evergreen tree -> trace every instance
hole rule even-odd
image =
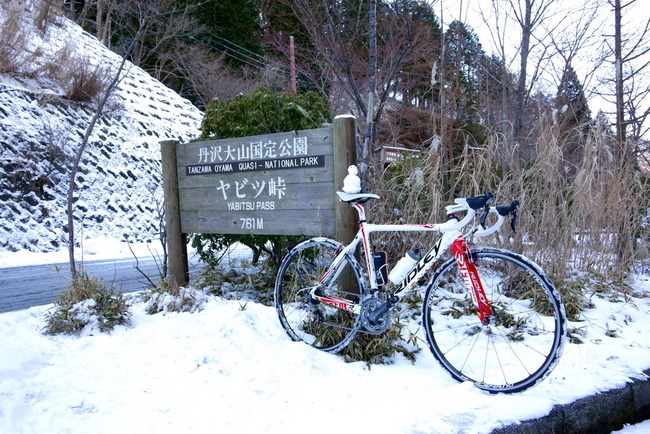
[[[477,89],[479,62],[484,53],[482,45],[472,28],[457,20],[451,23],[445,34],[447,83],[451,88],[457,90],[452,94],[456,99],[455,104],[457,108],[457,118],[470,121],[474,117],[477,98]]]
[[[571,65],[567,65],[564,71],[557,91],[556,100],[556,107],[561,114],[561,122],[570,126],[582,126],[591,120],[591,114],[584,91],[575,71]]]
[[[218,51],[227,53],[231,63],[241,66],[249,63],[248,57],[252,54],[261,56],[263,52],[262,41],[262,25],[259,10],[255,0],[206,0],[198,3],[194,0],[178,0],[183,5],[194,5],[193,14],[197,22],[215,37],[206,37],[205,39],[210,41],[210,45],[216,47]]]
[[[467,142],[467,136],[471,137],[472,141],[479,144],[485,141],[483,130],[477,107],[478,95],[477,85],[478,81],[480,60],[484,56],[484,52],[477,36],[469,26],[459,21],[453,21],[445,33],[445,54],[443,58],[443,78],[440,85],[445,87],[445,92],[440,94],[444,99],[441,103],[443,108],[441,115],[447,120],[443,135],[449,164],[453,165],[454,158],[463,148]]]
[[[405,102],[423,108],[429,108],[438,97],[438,88],[432,85],[432,72],[439,67],[442,42],[442,30],[438,19],[430,5],[419,0],[406,0],[398,2],[395,7],[400,13],[411,16],[416,24],[417,31],[425,42],[421,47],[426,49],[414,50],[408,60],[401,69],[395,91],[400,94]],[[393,25],[399,25],[398,21]]]
[[[327,100],[314,92],[298,95],[282,92],[277,92],[267,88],[260,88],[248,95],[239,95],[230,101],[213,101],[206,113],[202,126],[202,140],[240,137],[314,128],[318,128],[331,119],[331,115],[327,109]],[[217,265],[224,249],[235,243],[240,243],[250,248],[253,252],[253,264],[257,262],[263,252],[269,254],[274,266],[277,267],[289,247],[297,242],[300,236],[256,235],[195,234],[191,244],[196,248],[201,260],[213,266]]]
[[[564,159],[572,166],[568,172],[570,174],[574,172],[573,167],[577,166],[582,158],[585,136],[590,127],[591,113],[581,84],[574,69],[569,64],[565,68],[557,93],[555,100],[556,116],[556,123],[558,130],[563,138],[563,151]]]
[[[515,104],[514,99],[514,91],[516,78],[508,69],[503,58],[495,55],[489,56],[481,56],[477,73],[478,110],[482,118],[486,120],[488,124],[499,124],[506,119],[512,119],[514,116],[513,108]]]

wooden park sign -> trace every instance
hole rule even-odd
[[[188,283],[185,234],[194,233],[331,236],[349,241],[354,234],[356,223],[350,209],[338,201],[335,191],[341,187],[349,165],[356,163],[355,138],[355,117],[341,116],[335,119],[332,127],[237,138],[180,144],[174,141],[161,142],[167,235],[171,274],[178,285]]]

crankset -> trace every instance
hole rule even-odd
[[[390,305],[388,302],[375,297],[369,297],[361,302],[361,324],[365,331],[372,334],[380,334],[386,331],[391,326]]]

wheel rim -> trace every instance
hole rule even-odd
[[[292,339],[302,341],[317,348],[328,351],[337,351],[345,346],[353,339],[357,329],[359,319],[357,315],[316,300],[311,300],[309,296],[311,288],[315,287],[340,249],[340,244],[329,241],[306,242],[292,250],[282,265],[276,283],[276,305],[282,324]],[[330,287],[319,289],[322,296],[343,298],[357,302],[360,289],[358,273],[351,262],[347,261],[339,278]]]
[[[437,282],[428,289],[425,314],[428,341],[432,351],[444,367],[457,379],[463,381],[473,381],[479,387],[493,392],[522,390],[534,384],[548,374],[556,362],[563,333],[562,313],[552,289],[531,269],[522,268],[517,260],[505,256],[477,253],[478,268],[495,315],[489,326],[481,325],[455,262],[448,263],[439,271]]]

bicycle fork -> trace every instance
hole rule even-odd
[[[463,237],[461,235],[453,242],[452,247],[453,254],[457,262],[463,279],[469,292],[482,324],[487,326],[493,316],[493,312],[486,295],[485,290],[477,269],[475,261]]]

